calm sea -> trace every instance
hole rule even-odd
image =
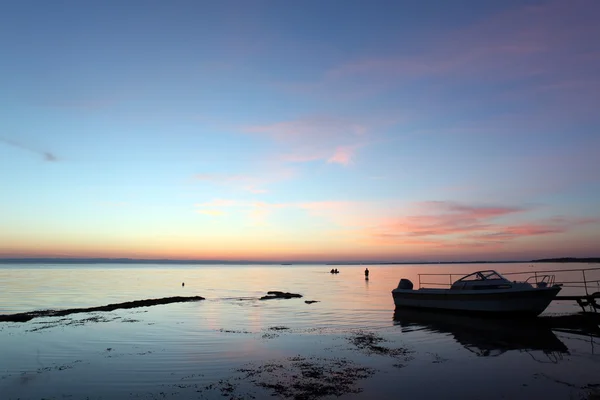
[[[0,314],[46,309],[77,308],[151,298],[201,295],[205,301],[87,314],[72,314],[66,317],[38,318],[25,323],[0,323],[0,399],[150,399],[271,398],[273,394],[282,398],[392,398],[450,398],[585,398],[600,387],[600,339],[593,336],[539,327],[534,328],[461,317],[415,313],[395,313],[391,292],[401,278],[411,279],[417,287],[419,273],[452,273],[457,280],[460,275],[483,269],[494,269],[500,272],[575,269],[594,265],[552,264],[420,265],[369,265],[370,279],[364,280],[364,266],[335,266],[341,272],[332,276],[329,265],[254,265],[250,266],[188,265],[0,265]],[[303,294],[303,299],[259,301],[271,289]],[[544,313],[549,315],[578,312],[575,303],[555,303]],[[581,280],[580,272],[556,272],[556,282]],[[450,278],[427,276],[427,282],[446,283]],[[566,288],[564,294],[576,293],[578,289]],[[307,305],[304,300],[319,301]],[[587,280],[599,279],[588,274]]]

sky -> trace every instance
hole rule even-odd
[[[543,1],[488,0],[354,1],[350,0],[262,1],[24,1],[0,3],[0,257],[108,257],[288,261],[385,261],[529,260],[534,258],[600,256],[600,4],[597,0]]]

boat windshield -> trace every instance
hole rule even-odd
[[[464,277],[459,280],[461,282],[473,281],[496,280],[504,280],[504,279],[501,275],[496,272],[492,270],[488,270],[490,271],[479,271],[471,274]]]

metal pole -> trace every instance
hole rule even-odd
[[[587,285],[585,273],[585,270],[582,270],[583,280],[585,288],[586,296],[589,296]]]

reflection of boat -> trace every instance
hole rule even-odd
[[[497,314],[501,313],[529,315],[535,316],[544,311],[561,289],[559,285],[553,285],[553,277],[537,282],[533,285],[528,282],[511,282],[493,270],[475,272],[464,277],[453,283],[449,289],[425,288],[413,289],[412,282],[403,278],[396,289],[391,290],[396,307],[414,307],[456,311],[477,312],[489,314]]]
[[[470,315],[459,315],[423,310],[418,310],[407,308],[398,308],[394,313],[394,325],[400,325],[405,331],[426,330],[433,332],[446,333],[451,334],[455,340],[469,350],[481,356],[490,356],[502,354],[507,351],[516,350],[522,351],[537,350],[542,351],[547,354],[558,353],[568,353],[568,349],[563,342],[558,339],[547,324],[535,320],[495,319],[483,318]]]

